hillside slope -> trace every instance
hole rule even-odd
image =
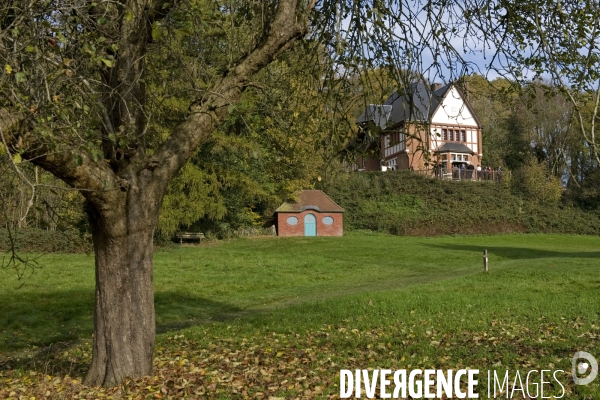
[[[367,230],[387,232],[399,235],[420,235],[431,236],[447,234],[485,234],[519,232],[571,233],[576,234],[600,234],[600,214],[596,212],[587,212],[577,208],[554,204],[542,204],[522,199],[511,192],[507,184],[494,182],[446,181],[436,180],[406,172],[352,173],[323,189],[346,211],[344,217],[346,230]]]

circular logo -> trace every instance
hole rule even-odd
[[[580,385],[586,385],[592,382],[596,377],[598,373],[598,364],[596,359],[592,355],[584,351],[580,351],[575,353],[572,359],[572,373],[573,379],[575,384]],[[585,374],[588,370],[590,370],[589,375],[584,378],[579,376],[579,374]],[[581,359],[585,359],[587,362],[577,362]]]

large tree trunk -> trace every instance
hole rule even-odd
[[[164,0],[124,0],[103,3],[91,8],[91,25],[83,27],[108,38],[105,45],[116,44],[115,64],[102,70],[103,83],[96,88],[103,94],[102,133],[98,138],[70,136],[70,130],[58,129],[50,121],[56,117],[49,107],[49,124],[44,128],[42,108],[30,107],[31,114],[0,108],[0,135],[10,155],[17,154],[50,172],[75,189],[81,190],[88,203],[96,258],[95,328],[92,365],[86,378],[86,384],[108,386],[119,384],[126,377],[135,378],[151,374],[155,332],[152,272],[153,234],[166,187],[181,168],[227,116],[229,108],[237,102],[255,74],[270,63],[274,58],[307,32],[308,14],[316,1],[283,0],[273,2],[274,12],[269,21],[265,20],[260,39],[248,53],[244,54],[190,106],[189,116],[152,151],[146,151],[144,141],[148,114],[144,92],[145,61],[152,24],[166,16],[168,10],[182,2]],[[76,77],[87,87],[82,93],[93,93],[92,102],[98,97],[89,80],[97,81],[97,71],[91,69],[92,76]],[[63,63],[53,63],[54,49],[48,65],[64,74]],[[98,158],[100,147],[90,151],[98,139],[102,140],[104,156]],[[96,19],[106,16],[114,22],[100,27]],[[37,126],[57,133],[48,137],[40,135]],[[23,104],[22,100],[11,99],[8,104]],[[98,128],[83,125],[88,133]],[[80,140],[91,142],[82,146]]]
[[[141,190],[137,187],[131,186],[118,197],[115,204],[101,210],[94,209],[91,205],[90,218],[92,223],[96,270],[95,309],[95,325],[92,364],[85,380],[86,384],[96,386],[116,386],[125,378],[151,375],[155,336],[155,325],[152,264],[153,246],[153,236],[161,201],[153,196],[150,190]]]

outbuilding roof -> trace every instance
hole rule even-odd
[[[275,213],[284,212],[301,212],[308,209],[311,209],[322,212],[344,212],[345,210],[338,205],[328,196],[322,190],[303,190],[298,195],[298,201],[294,203],[285,202],[275,210]]]

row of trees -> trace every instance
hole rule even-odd
[[[181,226],[226,224],[220,230],[253,223],[296,189],[335,177],[339,151],[354,134],[353,120],[364,104],[377,103],[392,89],[403,88],[415,77],[452,80],[467,73],[470,67],[454,44],[462,37],[466,52],[474,44],[496,49],[494,58],[507,65],[512,87],[537,92],[521,73],[523,67],[538,75],[550,74],[552,84],[539,87],[547,94],[557,91],[570,103],[580,131],[580,152],[553,154],[555,131],[550,141],[536,133],[539,159],[547,160],[549,173],[559,175],[566,165],[582,188],[590,169],[599,165],[595,130],[599,95],[590,89],[598,80],[598,54],[597,37],[598,3],[580,2],[556,7],[553,1],[517,2],[404,2],[399,0],[349,1],[307,0],[181,0],[57,0],[41,2],[10,0],[0,4],[0,133],[3,167],[14,172],[3,194],[4,224],[52,226],[54,216],[85,219],[91,228],[96,260],[95,328],[92,364],[85,382],[94,385],[110,385],[152,372],[154,320],[152,277],[152,248],[156,229],[169,234]],[[506,121],[490,111],[490,163],[498,140],[497,162],[513,163],[531,147],[529,122],[509,119],[521,128],[524,147],[511,147],[511,155],[504,154],[503,140],[517,140],[501,133]],[[490,110],[501,101],[488,94]],[[73,193],[82,194],[85,213],[76,204],[82,199]],[[518,115],[515,100],[510,109]],[[42,169],[64,183],[41,173]],[[591,119],[585,114],[591,103]]]
[[[580,93],[579,97],[587,98],[587,103],[578,112],[571,101],[556,87],[550,81],[538,79],[520,84],[504,78],[498,78],[490,82],[481,76],[475,75],[468,78],[474,99],[472,103],[484,126],[484,165],[501,166],[515,172],[519,181],[515,183],[515,189],[530,198],[536,198],[536,192],[542,191],[539,184],[545,182],[555,189],[567,188],[562,199],[587,208],[594,208],[598,206],[597,198],[593,196],[589,189],[596,186],[597,182],[598,163],[592,145],[581,132],[578,113],[584,117],[588,124],[592,124],[594,104],[588,93]],[[529,186],[522,181],[534,177]],[[558,190],[559,196],[553,196],[557,202],[562,191]]]
[[[357,132],[353,122],[364,104],[379,102],[395,88],[386,70],[369,71],[366,77],[351,76],[340,80],[346,87],[336,93],[345,103],[329,98],[330,94],[318,77],[323,75],[322,65],[306,55],[301,48],[282,57],[255,77],[253,87],[248,89],[209,141],[203,144],[170,184],[158,222],[158,233],[169,239],[178,229],[192,229],[224,236],[241,227],[257,227],[268,223],[274,209],[285,199],[299,189],[327,184],[342,172],[342,162],[353,157],[347,146]],[[512,170],[518,176],[540,178],[540,172],[553,187],[568,187],[568,198],[586,207],[597,205],[589,190],[594,187],[598,166],[592,149],[581,134],[573,106],[559,91],[547,96],[551,83],[546,81],[533,81],[517,87],[513,81],[501,78],[490,81],[480,75],[475,74],[464,78],[469,82],[471,101],[484,126],[484,165]],[[5,158],[2,164],[4,179],[2,183],[2,225],[14,228],[34,227],[53,230],[76,226],[86,230],[82,196],[39,168],[26,163],[19,164],[22,177],[17,174]],[[161,136],[191,100],[176,91],[183,73],[171,73],[175,80],[169,85],[155,83],[148,85],[160,106],[149,128],[153,136]],[[515,189],[528,197],[535,197],[536,191],[516,182]],[[367,79],[378,83],[365,88],[364,83]],[[586,109],[591,112],[593,105],[588,104]]]

